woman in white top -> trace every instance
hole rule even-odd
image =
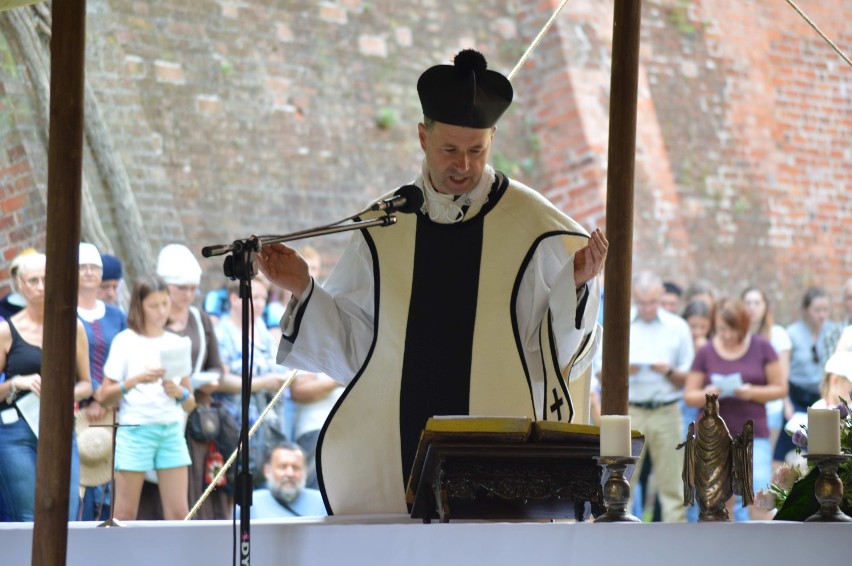
[[[189,340],[165,330],[170,310],[170,299],[167,284],[155,274],[139,277],[133,288],[128,315],[128,328],[115,337],[104,369],[105,379],[96,396],[102,404],[111,405],[120,400],[120,426],[117,432],[115,454],[116,481],[115,514],[116,519],[132,520],[136,518],[146,470],[157,470],[164,519],[182,520],[188,512],[187,493],[188,488],[187,467],[191,462],[184,436],[185,413],[195,408],[189,377],[191,369]],[[180,374],[176,377],[168,376],[161,360],[161,352],[178,352]]]
[[[751,320],[751,326],[750,331],[754,334],[758,334],[769,340],[778,355],[780,368],[785,382],[789,376],[790,358],[792,343],[786,331],[781,325],[775,324],[768,300],[764,292],[756,287],[749,287],[743,292],[741,297]],[[773,443],[782,425],[781,419],[783,408],[783,399],[767,403],[767,410],[770,421],[769,425],[772,433],[776,436],[772,437]]]
[[[789,375],[790,359],[792,344],[788,334],[782,326],[775,324],[771,308],[766,294],[759,288],[753,286],[745,289],[741,296],[742,300],[751,320],[750,333],[762,336],[768,340],[778,355],[778,361],[783,382],[787,383]],[[767,421],[769,432],[770,447],[774,447],[782,429],[785,418],[785,399],[777,399],[766,403]],[[752,520],[771,519],[772,513],[767,513],[752,507],[751,516]],[[781,462],[774,461],[773,469]],[[792,415],[792,406],[790,406],[790,415]],[[764,486],[756,486],[758,490]]]

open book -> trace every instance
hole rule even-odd
[[[574,442],[599,444],[600,427],[592,425],[566,423],[554,421],[537,421],[527,417],[454,415],[450,416],[434,416],[429,419],[421,435],[421,443],[439,434],[445,439],[451,440],[455,434],[467,441],[475,440],[480,435],[492,441],[519,442]],[[631,435],[637,438],[642,435],[639,431],[634,430]]]
[[[579,452],[593,457],[600,453],[600,430],[599,426],[566,423],[554,421],[537,421],[527,417],[452,415],[450,416],[435,416],[428,419],[421,436],[408,484],[406,496],[410,504],[413,500],[430,445],[434,442],[445,444],[498,444],[502,445],[515,444],[557,444],[570,446]],[[633,445],[633,453],[639,454],[644,439],[639,431],[631,431]]]

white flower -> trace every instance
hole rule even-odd
[[[768,488],[764,488],[757,492],[754,497],[754,506],[760,510],[771,511],[776,508],[776,495]]]

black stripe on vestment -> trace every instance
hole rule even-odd
[[[567,384],[561,373],[557,352],[557,347],[553,330],[552,312],[548,309],[547,314],[547,323],[545,329],[547,333],[547,338],[550,356],[549,364],[543,360],[544,363],[546,400],[544,410],[544,420],[550,420],[548,417],[550,413],[557,413],[556,420],[561,420],[562,405],[567,404],[564,408],[568,413],[567,423],[573,421],[574,410]],[[554,379],[561,389],[557,391],[556,387],[547,387],[547,375],[549,367],[555,371]]]
[[[530,402],[532,407],[535,407],[534,393],[530,373],[528,362],[522,354],[524,351],[523,342],[523,338],[520,333],[517,311],[517,304],[521,283],[523,279],[523,274],[526,273],[538,247],[546,238],[564,236],[578,236],[588,238],[588,235],[576,232],[568,231],[553,231],[540,235],[530,248],[518,271],[512,293],[510,312],[514,335],[524,373],[528,383],[530,395]],[[545,374],[545,390],[544,400],[548,399],[547,383]],[[546,402],[543,411],[547,410]],[[583,308],[585,308],[585,302],[583,302]],[[544,357],[541,362],[544,363]],[[556,352],[555,346],[553,351]],[[556,367],[559,367],[558,362]]]
[[[435,223],[421,216],[417,220],[412,286],[403,361],[400,397],[400,435],[403,478],[407,482],[421,433],[429,417],[436,415],[467,415],[469,410],[472,352],[483,239],[484,213],[468,221],[447,225]]]

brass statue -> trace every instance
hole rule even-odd
[[[727,501],[734,495],[742,495],[744,506],[753,503],[752,466],[753,436],[753,421],[749,420],[740,435],[733,439],[726,424],[719,414],[718,395],[707,393],[703,417],[696,423],[690,423],[686,440],[676,448],[685,448],[682,478],[684,483],[684,505],[689,506],[697,499],[699,510],[699,521],[730,521],[729,514],[726,508]]]

